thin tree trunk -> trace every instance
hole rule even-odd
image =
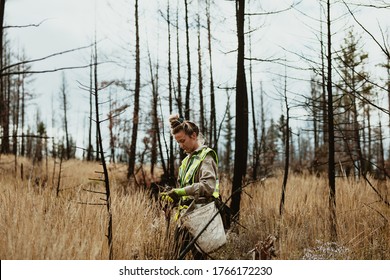
[[[200,1],[198,0],[198,16],[197,20],[198,42],[198,51],[197,49],[198,55],[198,79],[199,95],[200,101],[199,99],[200,107],[200,129],[202,133],[206,133],[205,127],[204,108],[203,87],[202,63],[202,58],[201,37],[201,33],[200,24],[201,26],[200,19],[200,8],[199,10]]]
[[[259,164],[258,140],[258,135],[256,121],[255,111],[253,83],[253,82],[252,59],[249,63],[250,86],[251,106],[252,112],[252,116],[253,138],[253,146],[252,173],[252,178],[253,180],[257,180],[257,172]],[[249,57],[252,57],[252,48],[251,33],[249,33]],[[249,16],[248,23],[248,28],[250,31],[251,27],[250,22],[250,18]]]
[[[323,143],[326,144],[328,143],[328,134],[329,136],[328,129],[328,121],[327,100],[326,74],[325,59],[326,59],[325,54],[325,47],[323,39],[322,15],[323,13],[322,8],[322,4],[321,6],[320,16],[321,32],[320,38],[321,52],[321,63],[322,91],[322,103],[323,109],[322,107],[323,117]]]
[[[155,166],[157,163],[157,154],[158,152],[157,147],[157,143],[158,125],[159,127],[158,120],[158,114],[157,110],[158,104],[158,96],[157,92],[158,86],[157,82],[158,70],[158,66],[157,64],[156,69],[157,73],[155,75],[153,72],[153,67],[151,59],[150,52],[148,52],[149,62],[149,67],[151,80],[152,90],[152,99],[151,110],[152,128],[150,132],[151,136],[151,165],[150,170],[152,178],[154,178],[154,170]],[[161,162],[164,164],[164,161]]]
[[[330,235],[331,241],[336,242],[337,240],[337,231],[336,208],[336,193],[335,170],[335,164],[334,125],[333,104],[332,81],[332,69],[331,36],[331,9],[330,0],[327,0],[327,37],[328,41],[327,50],[327,69],[328,75],[327,79],[328,109],[328,157],[328,172],[329,192],[330,230]]]
[[[289,118],[290,120],[289,111],[290,109],[288,104],[287,93],[287,84],[285,81],[284,98],[286,109],[286,120],[285,127],[282,128],[285,130],[285,160],[284,173],[282,187],[281,199],[280,204],[279,211],[279,215],[282,216],[284,211],[285,197],[286,190],[288,178],[289,169],[290,155],[290,135]]]
[[[318,158],[319,140],[318,118],[319,116],[318,112],[319,108],[317,100],[318,98],[317,94],[316,81],[313,76],[311,83],[311,93],[312,103],[313,121],[313,125],[314,145],[314,156],[316,160]]]
[[[385,152],[384,151],[383,138],[381,121],[379,121],[379,158],[378,160],[379,164],[380,174],[379,178],[382,179],[386,178],[385,162],[385,158],[384,156]]]
[[[179,22],[179,4],[177,4],[176,17],[176,43],[177,63],[177,104],[179,112],[179,114],[182,118],[183,114],[183,109],[181,91],[181,72],[180,53],[180,49]]]
[[[259,154],[259,158],[262,154],[263,156],[263,160],[264,161],[260,162],[260,167],[262,171],[262,175],[265,176],[266,174],[266,169],[264,157],[266,154],[267,149],[266,144],[266,131],[265,122],[264,103],[263,90],[262,83],[260,83],[260,111],[261,117],[260,115],[261,129],[260,141]]]
[[[64,118],[64,128],[65,132],[66,150],[66,159],[70,159],[71,155],[71,150],[69,137],[68,124],[68,115],[67,117],[68,111],[67,93],[66,88],[66,82],[65,75],[63,75],[61,91],[62,97],[63,106]]]
[[[108,118],[109,126],[108,124],[109,132],[109,137],[110,157],[110,161],[111,163],[115,163],[115,141],[114,130],[113,132],[115,124],[114,116],[115,108],[113,108],[112,95],[111,91],[110,90],[109,97],[109,109]]]
[[[180,55],[180,43],[179,38],[180,40],[179,33],[179,3],[177,3],[176,18],[176,43],[177,63],[177,97],[176,99],[180,117],[183,117],[183,107],[181,89],[181,76]],[[184,151],[180,148],[180,158],[184,160],[185,155]]]
[[[20,111],[21,91],[21,83],[23,83],[24,82],[22,76],[24,76],[20,74],[17,79],[21,81],[17,83],[16,88],[15,95],[16,93],[15,100],[16,104],[14,104],[15,108],[14,110],[13,127],[13,153],[15,156],[15,160],[18,153],[18,144],[17,137],[16,137],[19,130],[19,121]]]
[[[367,114],[368,130],[367,128],[368,134],[368,150],[367,148],[368,154],[366,158],[365,156],[365,161],[370,165],[371,165],[371,161],[373,157],[372,152],[372,142],[373,144],[372,137],[371,119],[370,107],[367,104]],[[368,170],[371,171],[371,168]]]
[[[26,93],[24,85],[25,85],[23,81],[22,85],[22,89],[21,106],[21,124],[22,134],[21,145],[21,149],[20,153],[22,157],[23,156],[25,155],[25,139],[24,135],[25,119],[25,101]],[[53,109],[53,106],[52,107]]]
[[[230,179],[231,169],[231,164],[232,144],[233,133],[232,120],[231,112],[230,97],[228,91],[228,89],[226,89],[227,101],[226,112],[227,110],[226,127],[226,142],[225,159],[224,163],[225,171],[229,176]]]
[[[99,90],[98,84],[97,69],[97,65],[98,57],[97,48],[96,35],[95,35],[94,54],[94,80],[94,96]],[[102,151],[100,151],[100,149],[99,136],[98,131],[96,127],[96,136],[95,134],[96,140],[96,161],[100,161],[101,160],[100,156]],[[99,104],[95,104],[95,109],[96,107]],[[95,97],[95,103],[96,101],[96,95]],[[98,122],[96,125],[97,128],[98,124]]]
[[[188,121],[190,118],[190,106],[191,76],[191,70],[190,51],[189,32],[188,11],[188,2],[189,1],[185,0],[185,15],[186,35],[186,44],[187,64],[187,84],[186,88],[185,105],[185,110],[184,115],[185,113],[185,117]]]
[[[138,131],[139,117],[139,111],[140,89],[140,62],[139,27],[138,4],[138,0],[135,0],[135,18],[136,40],[136,74],[135,85],[134,100],[133,123],[131,142],[129,156],[129,161],[128,172],[127,177],[129,178],[134,175],[136,156],[136,148]]]
[[[97,54],[96,41],[95,44],[95,61],[94,66],[95,72],[94,70],[95,82],[95,90],[94,94],[95,98],[96,126],[97,133],[99,146],[101,162],[103,169],[106,197],[105,199],[108,218],[107,235],[106,234],[108,244],[109,252],[109,260],[113,260],[113,223],[112,219],[111,200],[109,180],[109,177],[105,159],[103,147],[103,143],[100,126],[99,109],[98,93],[97,80],[98,80],[97,73]]]
[[[168,43],[168,73],[169,101],[169,115],[173,114],[173,98],[172,77],[172,71],[171,50],[171,36],[170,9],[170,0],[168,0],[167,7],[167,11]],[[170,133],[169,142],[169,158],[168,163],[169,175],[169,179],[174,178],[174,160],[173,141],[173,137]]]
[[[93,49],[91,52],[91,57],[90,76],[90,83],[89,102],[89,120],[88,137],[87,156],[87,161],[91,161],[92,159],[93,152],[92,139],[92,124],[93,104],[93,64],[92,66],[93,60]]]
[[[211,35],[211,19],[210,10],[211,6],[210,4],[210,0],[207,0],[206,10],[207,20],[208,43],[209,62],[210,64],[209,68],[210,72],[210,114],[209,137],[210,145],[216,150],[218,150],[217,135],[216,113],[215,96],[215,92],[213,74],[212,52]]]

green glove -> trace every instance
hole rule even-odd
[[[182,188],[176,188],[178,189],[173,189],[166,194],[175,202],[173,203],[178,203],[180,200],[181,196],[185,196],[186,194],[185,190]]]
[[[169,194],[173,192],[179,196],[185,196],[187,195],[185,189],[183,188],[175,188],[177,189],[173,189],[169,192],[167,193]]]
[[[181,197],[186,195],[184,188],[176,188],[178,189],[173,189],[168,192],[161,193],[161,199],[166,201],[170,203],[175,203],[175,204],[179,202]]]
[[[169,203],[173,203],[174,201],[168,194],[167,192],[162,192],[164,193],[160,193],[161,200],[165,201]]]

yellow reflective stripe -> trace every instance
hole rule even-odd
[[[199,168],[200,164],[204,159],[208,153],[208,152],[212,150],[209,148],[205,148],[207,149],[203,149],[200,153],[193,155],[192,160],[192,162],[190,162],[190,166],[187,171],[185,175],[185,177],[184,184],[187,185],[190,181],[192,178],[192,184],[194,181],[194,179],[196,171]]]
[[[219,181],[217,178],[216,183],[215,189],[213,193],[214,194],[212,194],[214,198],[218,198],[219,196]]]
[[[189,156],[187,156],[187,157],[183,159],[182,163],[179,169],[179,175],[178,173],[180,180],[181,178],[180,187],[182,184],[182,178],[184,177],[183,174],[184,176],[183,172],[184,173],[187,166],[188,160],[189,160]]]
[[[194,155],[191,158],[188,156],[183,160],[181,165],[179,169],[180,187],[182,188],[189,184],[192,178],[192,185],[194,182],[195,176],[194,176],[199,167],[201,163],[205,158],[209,152],[213,152],[212,153],[217,165],[218,165],[218,157],[215,151],[210,148],[204,148],[201,152]],[[218,174],[216,174],[217,178],[216,179],[216,185],[213,194],[214,197],[219,197],[219,183]],[[181,197],[185,199],[189,197]]]

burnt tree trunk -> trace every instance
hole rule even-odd
[[[169,99],[169,115],[173,114],[173,97],[172,78],[172,74],[171,41],[171,31],[170,26],[171,28],[170,15],[170,4],[169,0],[168,0],[167,9],[167,17],[168,39],[168,77]],[[168,154],[169,161],[168,159],[169,178],[174,178],[174,163],[175,157],[174,159],[173,142],[173,137],[170,133],[169,144],[169,156]]]
[[[207,20],[208,45],[208,51],[210,64],[209,68],[210,80],[210,117],[209,134],[209,138],[210,144],[213,148],[214,150],[218,150],[217,137],[217,131],[216,114],[215,93],[213,73],[212,53],[211,36],[211,29],[210,0],[207,0],[206,10]]]
[[[330,226],[330,235],[331,241],[337,242],[337,232],[336,209],[336,193],[335,170],[335,146],[334,142],[335,138],[334,133],[334,122],[333,105],[332,82],[332,64],[331,41],[332,37],[331,32],[331,9],[330,0],[328,0],[327,3],[327,65],[327,93],[328,99],[327,103],[328,107],[328,169],[329,196]]]
[[[198,50],[197,48],[198,56],[198,84],[199,90],[200,120],[200,129],[202,133],[206,132],[205,128],[204,107],[203,88],[203,84],[202,63],[202,59],[201,36],[201,31],[200,24],[201,26],[200,19],[200,12],[198,8],[197,28],[197,32],[198,32],[197,36]],[[198,4],[199,6],[199,2],[198,0]]]
[[[232,200],[231,205],[232,215],[239,219],[240,203],[241,200],[242,184],[246,174],[247,166],[248,140],[248,101],[246,80],[244,60],[245,42],[244,24],[245,18],[245,0],[236,0],[236,14],[237,32],[238,44],[237,65],[236,88],[236,125],[235,148],[234,170],[232,192]]]
[[[96,85],[94,94],[95,98],[96,127],[97,133],[99,146],[101,162],[103,169],[105,188],[105,192],[106,196],[105,200],[108,218],[107,237],[108,246],[109,250],[109,260],[113,260],[113,224],[112,217],[111,202],[111,198],[109,180],[108,170],[106,164],[103,147],[103,143],[100,126],[99,109],[98,92],[98,88]],[[95,45],[95,59],[94,68],[95,84],[97,84],[97,55],[96,42]]]
[[[188,2],[189,1],[185,0],[185,15],[186,35],[186,45],[187,65],[187,83],[186,87],[185,106],[185,110],[184,115],[185,113],[185,117],[188,121],[190,118],[190,106],[191,76],[191,68],[190,51],[189,32],[188,11]]]
[[[139,119],[139,113],[140,91],[140,57],[139,34],[139,27],[138,4],[138,0],[135,0],[135,19],[136,41],[136,72],[135,87],[134,98],[133,121],[132,134],[129,155],[129,159],[128,172],[127,177],[129,178],[134,175],[136,158],[136,148],[138,131]]]
[[[280,200],[279,215],[281,216],[283,215],[285,200],[285,196],[288,178],[289,171],[290,153],[290,131],[289,122],[290,118],[289,111],[290,109],[288,104],[287,93],[287,86],[285,82],[284,97],[284,98],[286,109],[286,121],[285,125],[282,129],[285,131],[284,135],[285,135],[284,139],[283,139],[285,143],[285,158],[284,173],[282,186],[281,201]]]

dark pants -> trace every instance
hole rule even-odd
[[[174,236],[175,244],[174,257],[175,259],[179,259],[179,257],[182,253],[187,247],[190,243],[192,241],[193,237],[189,232],[188,230],[183,227],[181,227],[177,226],[175,230]],[[194,243],[191,247],[187,252],[191,251],[194,260],[203,260],[207,258],[206,254],[205,254],[197,249],[197,248]],[[185,255],[181,258],[184,259]]]

